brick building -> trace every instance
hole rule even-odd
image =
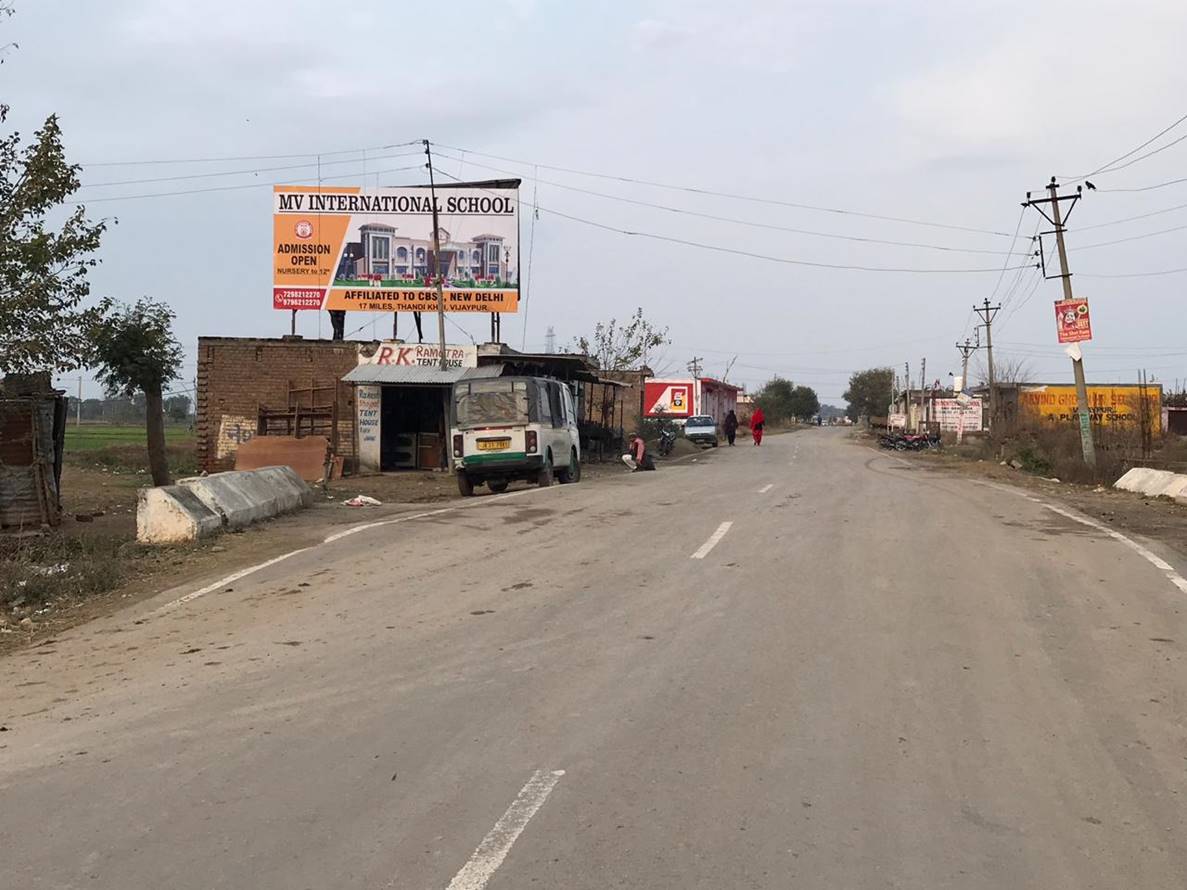
[[[262,408],[277,412],[308,407],[307,420],[317,422],[317,407],[333,406],[336,417],[337,452],[350,458],[354,453],[354,408],[352,388],[340,379],[357,365],[360,341],[304,340],[299,337],[267,338],[199,337],[198,345],[196,417],[198,465],[207,472],[233,469],[238,446],[257,435]],[[332,438],[323,421],[313,429]]]

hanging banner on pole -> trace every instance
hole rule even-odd
[[[491,182],[436,186],[440,253],[433,255],[432,196],[427,186],[363,190],[357,187],[279,186],[274,187],[274,220],[273,303],[275,310],[319,309],[376,312],[437,311],[436,282],[442,280],[446,312],[517,312],[519,299],[519,180],[500,180]]]
[[[1073,343],[1091,340],[1092,336],[1089,309],[1087,299],[1076,299],[1055,301],[1058,339],[1059,343]]]

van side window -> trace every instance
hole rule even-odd
[[[564,406],[560,393],[561,385],[555,381],[549,381],[547,385],[552,411],[553,427],[564,427],[566,422]]]
[[[550,388],[547,381],[533,381],[533,386],[536,396],[536,402],[538,406],[538,415],[537,422],[545,426],[549,426],[553,425],[553,416],[552,403],[549,391]]]

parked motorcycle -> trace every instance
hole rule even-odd
[[[661,456],[666,456],[670,454],[674,448],[677,437],[677,433],[673,428],[665,426],[660,431],[658,446],[658,450]]]

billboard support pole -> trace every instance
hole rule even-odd
[[[430,195],[432,204],[433,244],[433,263],[436,268],[434,276],[436,280],[438,327],[439,331],[440,363],[442,371],[448,371],[448,361],[446,351],[446,345],[443,285],[440,269],[440,249],[438,215],[435,191],[435,184],[430,145],[429,140],[425,139],[424,144],[430,181]]]
[[[297,310],[291,310],[291,328],[290,333],[295,336],[296,334]]]
[[[1080,186],[1074,195],[1059,196],[1056,177],[1052,177],[1047,188],[1050,198],[1031,201],[1029,192],[1023,206],[1035,206],[1053,225],[1060,265],[1062,287],[1065,301],[1074,299],[1070,278],[1064,237],[1065,227],[1060,208],[1060,201],[1070,201],[1069,214],[1081,196]],[[1078,421],[1084,462],[1090,467],[1096,467],[1096,458],[1083,362],[1081,357],[1072,360],[1076,391]],[[1051,204],[1051,213],[1048,217],[1039,205]]]

